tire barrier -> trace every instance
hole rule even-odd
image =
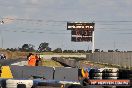
[[[132,70],[128,70],[115,68],[102,68],[98,69],[91,69],[89,72],[89,79],[132,79]]]
[[[89,73],[89,78],[92,79],[118,79],[119,77],[119,69],[117,68],[102,68],[100,69],[91,69]]]
[[[10,79],[6,80],[6,88],[31,88],[33,85],[33,80],[17,80],[13,79]]]
[[[77,68],[65,67],[54,67],[56,68],[50,67],[38,66],[34,67],[26,66],[10,66],[11,71],[13,76],[13,78],[18,79],[31,79],[30,77],[34,75],[35,76],[41,76],[46,78],[49,82],[49,85],[47,82],[48,81],[44,80],[43,81],[46,81],[46,82],[42,82],[42,80],[42,79],[41,78],[39,82],[37,78],[36,80],[36,84],[39,86],[47,86],[45,85],[49,86],[52,82],[54,87],[55,84],[53,83],[57,83],[59,82],[57,81],[62,81],[62,84],[66,84],[68,82],[66,82],[67,80],[70,85],[69,81],[70,82],[73,83],[81,81],[79,79],[79,74],[82,74],[78,71],[81,70]],[[101,68],[99,69],[91,69],[89,72],[89,78],[90,80],[101,79],[107,80],[108,79],[120,79],[118,80],[126,79],[130,79],[132,74],[132,71],[131,70],[127,70],[114,68]],[[24,88],[24,86],[25,86],[23,82],[19,82],[17,86],[20,87],[22,86]],[[8,82],[7,80],[8,84],[14,85],[12,81],[10,83],[10,81]],[[3,86],[3,84],[5,80],[1,80],[0,82],[1,82]],[[87,85],[83,83],[88,80],[84,80],[83,79],[82,84]],[[71,88],[71,86],[70,86],[66,88]],[[54,82],[53,81],[53,80],[57,80]],[[16,82],[15,85],[16,87]],[[4,85],[6,85],[5,83]],[[77,86],[76,88],[78,88]],[[97,88],[96,86],[95,88]],[[49,81],[50,80],[52,81]],[[40,83],[37,83],[38,82]]]

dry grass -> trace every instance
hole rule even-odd
[[[22,58],[26,58],[29,53],[37,54],[34,52],[26,52],[14,51],[14,52],[3,49],[0,48],[0,55],[2,53],[6,55],[8,59],[15,59]],[[81,55],[83,54],[77,53],[58,53],[48,52],[44,52],[42,53],[36,53],[38,54],[51,55]]]
[[[41,65],[42,66],[55,67],[61,67],[63,66],[59,63],[55,61],[51,60],[42,60]]]
[[[0,48],[0,55],[1,53],[5,54],[8,59],[15,59],[22,58],[26,58],[27,56],[30,52],[26,52],[14,51],[14,52],[3,49]],[[33,53],[32,51],[31,53]]]

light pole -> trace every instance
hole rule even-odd
[[[2,31],[0,29],[1,41],[1,48],[3,48],[3,40]],[[3,20],[1,21],[0,22],[1,25],[5,23],[4,22]]]

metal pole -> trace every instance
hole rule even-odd
[[[2,31],[0,29],[1,39],[1,48],[3,48],[3,40]],[[4,23],[3,19],[1,22],[0,20],[0,24],[4,24]]]
[[[92,37],[92,53],[94,53],[95,47],[94,42],[95,44],[94,35],[95,37],[94,32],[93,30]]]
[[[114,39],[114,53],[116,49],[116,43]]]
[[[3,40],[2,31],[0,29],[1,41],[1,48],[3,48]]]

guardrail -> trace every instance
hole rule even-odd
[[[77,60],[70,58],[57,57],[53,57],[52,60],[56,61],[66,66],[71,67],[79,67],[79,62]]]

